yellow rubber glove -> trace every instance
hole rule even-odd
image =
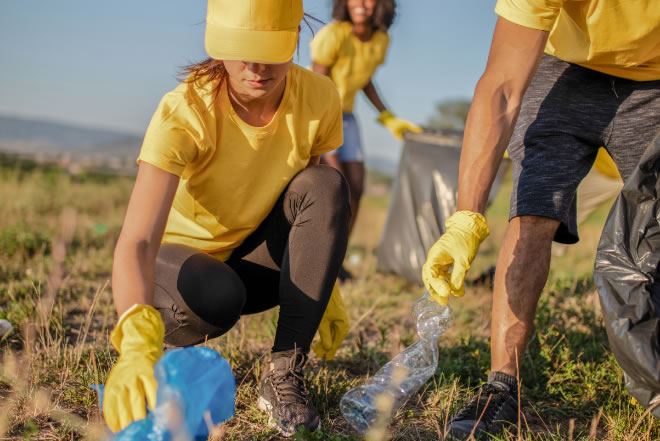
[[[430,249],[425,263],[422,269],[422,277],[426,288],[433,300],[444,306],[447,304],[450,294],[459,297],[463,296],[465,291],[464,284],[464,278],[476,254],[481,243],[489,234],[489,229],[485,219],[481,214],[468,211],[457,211],[445,221],[446,231]],[[449,272],[453,264],[453,270]]]
[[[111,343],[120,354],[119,358],[109,374],[105,385],[103,403],[103,414],[108,427],[115,432],[119,431],[127,426],[132,422],[146,417],[145,397],[150,408],[154,409],[156,404],[157,383],[154,377],[153,370],[154,366],[163,353],[162,349],[165,329],[161,316],[155,308],[145,305],[135,305],[122,315],[116,327],[112,332],[110,336]]]
[[[318,330],[320,338],[320,342],[315,345],[313,349],[317,357],[332,361],[336,352],[346,336],[350,327],[349,321],[337,283],[335,283],[329,302],[321,321]]]
[[[398,118],[392,114],[389,110],[383,110],[380,114],[377,120],[379,122],[389,129],[394,136],[399,140],[403,139],[403,132],[410,131],[416,133],[420,133],[424,130],[422,128],[408,121]]]

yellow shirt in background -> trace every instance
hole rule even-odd
[[[228,99],[226,81],[217,100],[213,101],[212,84],[183,83],[163,98],[148,127],[138,161],[145,161],[181,178],[168,219],[163,242],[189,246],[212,254],[220,260],[226,260],[234,249],[262,223],[287,185],[296,174],[307,166],[311,156],[319,155],[339,147],[343,143],[341,105],[335,86],[328,78],[294,65],[286,77],[286,85],[282,100],[271,122],[263,127],[250,126],[237,115]]]
[[[623,78],[640,81],[660,80],[660,0],[498,0],[495,9],[496,13],[507,20],[523,26],[551,32],[544,52],[567,62],[574,63],[596,71]]]
[[[609,178],[622,180],[619,172],[617,167],[614,161],[607,151],[602,146],[598,151],[593,167],[601,174]]]
[[[368,83],[378,66],[384,63],[389,43],[389,37],[387,33],[380,31],[375,31],[371,39],[365,42],[358,39],[352,32],[352,24],[348,22],[333,22],[321,29],[311,42],[311,58],[316,63],[330,67],[330,77],[337,87],[342,103],[342,111],[350,114],[353,110],[355,97],[358,91],[362,90]]]

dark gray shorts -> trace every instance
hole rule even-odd
[[[507,150],[514,164],[510,217],[529,215],[549,217],[561,222],[554,239],[558,242],[571,244],[579,241],[576,219],[576,188],[592,167],[599,146],[604,146],[613,158],[624,180],[629,176],[646,148],[660,131],[660,80],[640,82],[615,77],[565,62],[548,55],[544,55],[538,70],[524,97],[517,123]]]

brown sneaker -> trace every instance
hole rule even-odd
[[[260,384],[260,394],[258,402],[258,408],[269,413],[269,426],[277,428],[283,436],[289,437],[296,433],[301,426],[312,432],[320,427],[320,418],[318,412],[307,395],[305,388],[302,368],[307,360],[307,355],[298,350],[290,350],[271,354],[270,359],[265,365]]]

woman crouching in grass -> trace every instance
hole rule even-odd
[[[320,417],[305,391],[302,371],[311,343],[326,308],[346,250],[350,219],[347,183],[338,171],[318,164],[320,155],[342,145],[342,116],[339,96],[331,80],[292,64],[303,13],[302,0],[209,0],[205,46],[210,59],[188,67],[186,80],[163,98],[148,128],[138,160],[139,170],[115,254],[112,281],[114,302],[120,318],[110,340],[121,355],[107,379],[103,405],[106,422],[114,432],[145,416],[145,399],[153,409],[157,390],[152,368],[162,354],[163,345],[192,346],[228,332],[242,316],[281,306],[273,348],[260,382],[259,407],[269,412],[271,422],[286,436],[303,427],[312,431],[320,425]]]

